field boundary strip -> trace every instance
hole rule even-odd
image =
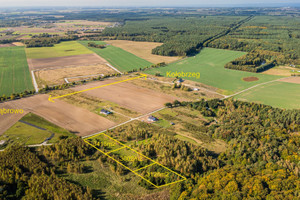
[[[170,169],[148,157],[139,152],[132,148],[109,136],[104,133],[99,133],[99,134],[86,138],[83,139],[85,143],[86,143],[105,155],[116,162],[117,163],[136,175],[138,176],[156,188],[158,188],[181,182],[187,180],[187,178]],[[149,167],[153,165],[158,165],[163,168],[176,175],[182,179],[176,181],[172,181],[174,182],[164,184],[159,186],[146,179],[146,178],[136,172]],[[134,170],[131,169],[127,166],[122,163],[111,156],[109,154],[120,150],[123,149],[128,149],[134,152],[152,162],[152,163],[138,169]],[[114,150],[108,151],[110,152],[105,152],[98,148],[94,145],[87,141],[88,140],[96,137],[99,136],[103,136],[117,143],[123,147],[118,148]]]
[[[145,77],[145,80],[147,80],[147,75],[143,74],[139,75],[141,76],[131,78],[129,79],[119,81],[103,85],[98,86],[96,87],[90,88],[83,90],[75,92],[70,93],[63,95],[54,97],[53,98],[51,94],[48,99],[49,101],[54,103],[54,99],[56,99],[64,97],[73,95],[84,92],[100,88],[108,86],[113,85],[120,83],[126,82],[132,80]]]

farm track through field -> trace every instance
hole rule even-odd
[[[203,87],[195,86],[187,84],[182,84],[182,85],[190,87],[195,88],[202,90],[204,90],[208,92],[222,96],[226,96],[224,95],[219,93],[205,88]],[[173,85],[174,84],[173,82],[169,82],[156,80],[149,78],[147,79],[149,80],[165,84]]]
[[[274,80],[270,81],[261,83],[248,88],[244,90],[238,92],[234,94],[227,96],[226,95],[223,99],[222,97],[222,100],[225,99],[235,96],[250,90],[259,86],[268,84],[273,82],[280,81],[286,79],[293,78],[291,77],[283,77],[285,78],[281,78]]]

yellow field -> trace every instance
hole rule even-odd
[[[124,50],[129,52],[152,63],[156,63],[155,64],[163,62],[170,63],[180,59],[180,57],[175,57],[163,56],[155,55],[151,53],[154,48],[158,46],[162,45],[162,43],[146,42],[141,42],[122,40],[110,40],[108,41],[104,41],[107,43],[120,48],[124,49]]]
[[[296,73],[291,70],[297,70],[297,69],[287,66],[277,66],[279,67],[275,67],[270,69],[263,72],[261,73],[264,74],[274,75],[283,76],[291,76],[291,74]]]
[[[115,73],[115,71],[105,65],[101,64],[96,64],[98,65],[82,66],[78,66],[61,68],[37,71],[35,73],[39,87],[43,87],[45,85],[54,85],[66,83],[65,82],[64,78],[70,78],[69,82],[81,80],[85,79],[90,77],[80,77],[77,76],[81,76],[96,75],[91,77],[97,77],[101,74],[108,75],[106,74],[111,74]],[[72,78],[70,77],[77,77],[79,78]]]

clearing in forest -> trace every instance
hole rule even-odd
[[[145,182],[145,184],[148,184],[153,187],[158,188],[180,182],[187,179],[181,175],[162,165],[157,162],[152,158],[146,156],[132,148],[108,135],[104,133],[101,133],[94,136],[84,139],[85,142],[114,161],[119,165],[125,168],[126,170],[131,172],[143,179]]]

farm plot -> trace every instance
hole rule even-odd
[[[245,54],[244,52],[216,49],[208,48],[204,48],[198,55],[182,60],[173,63],[165,67],[159,68],[151,69],[146,73],[153,74],[159,73],[165,77],[167,72],[200,72],[201,76],[200,78],[183,78],[185,79],[203,83],[217,88],[221,89],[224,94],[230,94],[247,88],[260,83],[280,78],[279,76],[276,76],[261,74],[246,72],[236,70],[226,69],[224,67],[225,64]],[[247,77],[256,77],[259,79],[257,81],[247,82],[242,79]]]
[[[34,96],[18,100],[3,103],[1,108],[6,108],[23,109],[26,114],[30,112],[37,115],[54,124],[67,130],[80,136],[83,136],[95,133],[100,131],[105,130],[115,125],[115,123],[107,119],[89,111],[85,109],[77,107],[62,101],[57,100],[55,103],[48,101],[48,95],[37,95]],[[10,121],[13,120],[19,120],[20,116],[15,114],[13,115],[0,115],[0,124],[1,126],[0,135],[4,133],[9,127],[5,124],[11,124]],[[4,124],[3,128],[1,124]]]
[[[148,42],[139,42],[135,41],[119,40],[109,40],[105,42],[114,46],[121,48],[143,59],[155,64],[163,62],[167,63],[171,63],[181,58],[179,57],[164,56],[156,55],[152,54],[152,49],[157,48],[155,47],[160,46],[164,43]]]
[[[186,178],[181,175],[162,165],[157,162],[151,158],[144,155],[132,148],[108,135],[104,133],[102,133],[85,139],[85,142],[105,155],[110,159],[114,161],[119,165],[125,168],[124,169],[133,173],[143,179],[143,181],[153,187],[157,188],[176,183],[186,180]]]
[[[18,93],[23,92],[26,90],[33,90],[33,87],[31,78],[27,63],[25,54],[24,47],[4,47],[0,49],[0,96],[5,95],[9,96],[13,93]]]
[[[128,83],[120,83],[118,84],[112,85],[96,89],[90,91],[86,91],[85,94],[116,103],[119,105],[134,111],[144,114],[148,113],[163,107],[165,103],[174,101],[176,98],[172,96],[167,95],[148,89],[136,86],[132,84]],[[114,79],[115,80],[108,80],[100,82],[92,83],[81,86],[74,88],[77,91],[79,91],[111,83],[118,81]]]
[[[28,62],[30,69],[34,70],[38,70],[45,69],[62,67],[67,66],[77,66],[84,65],[82,66],[97,64],[103,64],[107,62],[96,54],[84,54],[82,55],[69,56],[61,57],[50,58],[32,59],[28,59]]]
[[[26,48],[26,52],[28,60],[29,59],[35,59],[50,58],[61,57],[78,55],[89,54],[93,54],[94,52],[86,48],[82,45],[75,41],[68,41],[66,42],[62,42],[58,44],[56,44],[52,47],[46,47],[30,48]]]
[[[98,41],[79,41],[80,43],[84,45],[109,62],[110,64],[118,69],[123,72],[128,71],[133,69],[137,69],[146,67],[152,65],[152,63],[134,55],[134,54],[128,52],[120,48],[111,45],[105,46],[107,47],[103,49],[87,47],[89,42],[94,42],[98,44],[105,44],[104,42]]]
[[[39,87],[43,87],[46,85],[54,85],[61,84],[65,83],[65,79],[66,77],[69,82],[75,81],[79,81],[81,80],[99,76],[103,74],[104,75],[117,73],[114,70],[107,66],[102,64],[97,64],[99,65],[81,66],[67,67],[55,69],[44,70],[36,71],[35,73],[37,81]]]
[[[278,81],[263,85],[238,95],[234,97],[239,100],[250,101],[270,105],[274,107],[284,108],[289,109],[299,109],[300,107],[300,84],[295,83],[291,83],[285,82]]]

